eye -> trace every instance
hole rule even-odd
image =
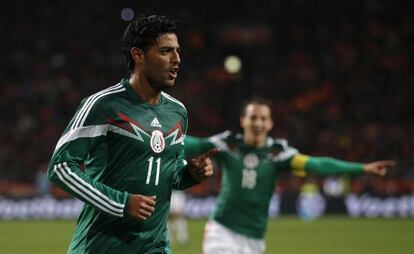
[[[161,47],[159,50],[160,54],[165,55],[169,54],[172,50],[172,48],[168,47]]]

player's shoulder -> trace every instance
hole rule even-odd
[[[226,131],[218,133],[210,137],[209,138],[210,141],[213,141],[218,140],[226,142],[227,141],[235,138],[235,134],[231,131],[230,130],[226,130]]]
[[[289,145],[287,140],[286,139],[274,138],[268,137],[267,142],[268,147],[270,147],[273,155],[272,158],[273,161],[284,161],[290,158],[291,158],[298,153],[297,149]]]
[[[286,139],[276,138],[268,137],[267,140],[267,146],[275,148],[281,151],[286,150],[289,148],[289,145],[287,140]]]
[[[234,149],[237,145],[237,141],[241,136],[237,134],[234,134],[232,131],[229,130],[222,132],[208,138],[208,141],[218,147],[224,151],[230,151]]]
[[[184,104],[180,101],[169,94],[168,94],[163,91],[162,90],[161,95],[165,100],[166,103],[173,106],[185,111],[186,113],[187,111],[187,110]]]
[[[126,91],[126,89],[122,83],[121,82],[114,85],[110,86],[84,98],[81,103],[82,106],[91,108],[97,105],[103,105],[108,102],[111,101],[122,93]]]
[[[104,115],[106,111],[106,107],[107,103],[115,101],[112,97],[125,91],[125,87],[120,83],[109,87],[84,98],[81,102],[70,125],[72,129],[83,127],[87,125],[94,124],[99,124],[103,123],[104,119]]]

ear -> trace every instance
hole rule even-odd
[[[137,64],[138,64],[142,63],[144,56],[144,52],[140,49],[136,47],[132,47],[130,51],[130,54],[132,58],[135,62]]]

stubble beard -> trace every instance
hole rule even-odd
[[[175,85],[175,80],[169,81],[160,82],[156,80],[149,76],[147,76],[148,83],[154,91],[158,92],[164,91],[169,89]]]

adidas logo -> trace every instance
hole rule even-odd
[[[162,127],[159,121],[155,116],[150,125],[154,127],[161,128]]]

